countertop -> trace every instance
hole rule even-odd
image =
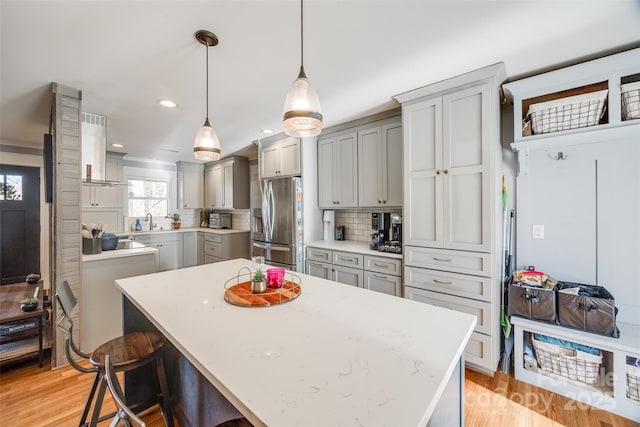
[[[165,229],[159,230],[157,229],[152,231],[148,230],[137,231],[119,232],[113,233],[116,235],[121,237],[141,235],[154,235],[170,233],[202,232],[208,233],[219,234],[249,233],[249,230],[239,229],[214,229],[203,227],[194,227],[182,228],[178,229]]]
[[[157,248],[147,247],[140,243],[134,242],[126,242],[126,248],[121,248],[113,250],[103,251],[99,254],[86,255],[82,255],[82,262],[89,262],[126,257],[152,254],[156,254],[158,257],[159,251]],[[121,247],[123,242],[119,242],[119,247]]]
[[[223,298],[225,281],[237,275],[240,268],[253,266],[249,260],[236,259],[228,261],[117,280],[116,284],[128,298],[217,389],[245,416],[256,426],[344,426],[348,425],[407,426],[424,426],[432,415],[476,325],[476,318],[471,315],[297,273],[301,278],[301,295],[289,303],[262,308],[244,308],[229,304]]]
[[[368,243],[366,242],[348,240],[336,241],[338,240],[330,241],[321,240],[317,241],[305,242],[305,247],[313,247],[331,250],[335,250],[354,253],[397,259],[403,259],[402,254],[383,252],[370,249]]]

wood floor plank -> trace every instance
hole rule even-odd
[[[498,372],[492,377],[467,369],[465,384],[465,426],[473,427],[639,427],[637,423],[516,380],[513,376]],[[36,360],[0,368],[0,426],[63,427],[77,425],[94,375],[81,373],[69,366],[51,370],[48,354],[43,368],[38,368]],[[164,423],[161,412],[157,405],[142,413],[142,418],[149,427],[162,427]],[[102,413],[107,413],[116,409],[111,397],[107,391]],[[109,420],[99,424],[108,427]]]

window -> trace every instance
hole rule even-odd
[[[148,213],[160,217],[168,215],[169,209],[168,186],[168,182],[164,181],[137,179],[129,179],[128,182],[129,187],[128,202],[129,217],[143,217]]]
[[[22,200],[22,176],[18,175],[0,175],[0,200]]]

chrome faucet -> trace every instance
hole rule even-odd
[[[153,231],[154,226],[153,221],[153,217],[151,213],[149,212],[148,212],[145,217],[145,222],[149,221],[150,223],[149,230],[152,231]]]

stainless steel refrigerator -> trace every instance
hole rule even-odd
[[[252,234],[252,256],[264,256],[266,265],[279,266],[294,271],[303,272],[303,221],[302,217],[303,207],[302,179],[297,177],[284,177],[253,181],[251,198],[252,220],[251,228]]]

